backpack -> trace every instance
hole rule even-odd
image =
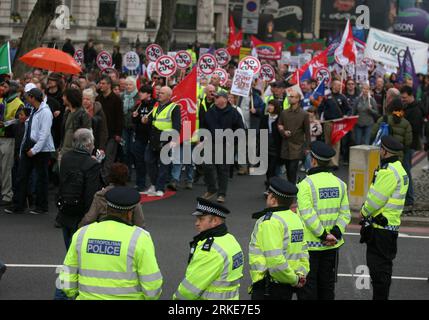
[[[373,143],[373,146],[381,147],[381,141],[382,137],[391,135],[392,134],[392,130],[390,125],[388,123],[388,117],[385,115],[383,118],[383,122],[381,122],[380,127],[378,131],[375,139]]]
[[[64,182],[60,186],[60,191],[57,200],[57,207],[60,212],[65,215],[70,216],[81,216],[84,210],[83,192],[85,180],[84,174],[82,170],[76,170],[68,173],[66,177]],[[66,191],[63,187],[64,185],[68,187]]]

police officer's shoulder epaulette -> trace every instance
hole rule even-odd
[[[214,237],[209,237],[205,242],[203,245],[202,249],[200,250],[205,251],[209,252],[210,251],[212,246],[214,242]]]
[[[380,168],[381,169],[385,170],[388,169],[389,165],[389,163],[384,163],[386,164],[382,164]]]
[[[273,212],[267,212],[264,217],[263,221],[267,221],[271,220],[272,216],[273,216]]]

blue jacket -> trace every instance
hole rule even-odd
[[[30,137],[32,141],[36,142],[36,143],[31,150],[34,155],[35,155],[41,152],[54,152],[55,150],[53,139],[51,132],[51,128],[53,119],[52,113],[49,107],[46,103],[46,100],[44,100],[37,111],[35,111],[32,122],[31,129]],[[29,118],[26,122],[25,126],[26,125],[23,142],[24,143],[28,128]],[[21,145],[21,153],[22,151],[23,143]]]

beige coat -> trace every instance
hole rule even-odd
[[[105,194],[110,190],[114,188],[114,185],[110,185],[105,188],[97,192],[94,197],[92,204],[87,214],[84,216],[79,225],[79,228],[100,220],[107,215],[107,203],[105,198]],[[137,205],[134,210],[133,215],[133,224],[139,227],[144,228],[145,224],[144,223],[144,217],[141,205]]]

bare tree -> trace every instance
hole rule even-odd
[[[176,4],[177,0],[162,0],[162,9],[161,18],[158,31],[155,42],[163,48],[164,52],[167,52],[170,48],[170,44],[174,21],[176,9]]]
[[[34,49],[41,46],[43,38],[48,28],[55,16],[56,7],[61,4],[61,0],[38,0],[33,9],[25,27],[13,66],[14,74],[16,77],[20,77],[29,70],[29,67],[23,63],[19,61],[19,58]]]

